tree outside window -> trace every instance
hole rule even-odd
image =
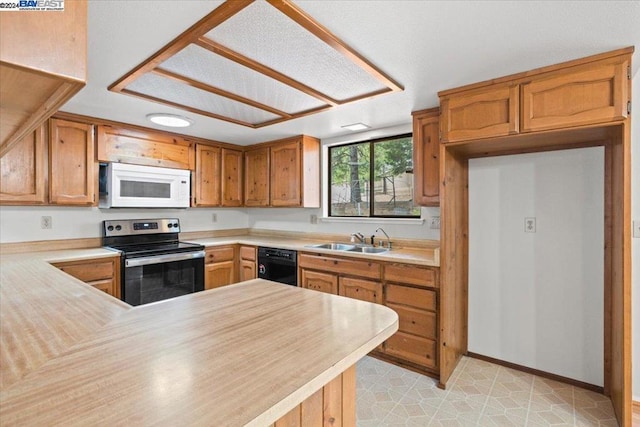
[[[413,147],[411,134],[333,147],[329,147],[330,168],[329,172],[330,216],[339,217],[420,217],[420,208],[413,205],[413,166],[412,161]]]

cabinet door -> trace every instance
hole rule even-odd
[[[256,262],[252,260],[248,260],[242,259],[239,266],[239,281],[244,281],[257,278],[256,271]]]
[[[301,165],[300,142],[295,142],[277,145],[271,148],[271,206],[301,206]]]
[[[270,177],[269,174],[270,160],[268,147],[252,150],[244,152],[245,168],[245,178],[244,182],[245,194],[244,202],[245,206],[269,206],[269,191],[270,187],[269,182]]]
[[[113,279],[105,279],[97,281],[88,282],[89,285],[110,295],[116,297],[115,284]]]
[[[333,294],[338,294],[338,276],[335,274],[325,273],[303,269],[301,271],[301,287],[316,290],[322,292]]]
[[[0,159],[0,204],[7,205],[19,205],[42,204],[47,203],[46,178],[46,170],[47,166],[46,151],[45,126],[42,125],[29,135],[18,142]]]
[[[413,146],[414,204],[422,206],[439,206],[439,189],[440,185],[439,178],[439,152],[440,148],[439,135],[439,110],[435,109],[421,114],[415,114],[413,118]]]
[[[221,153],[222,157],[221,165],[222,169],[222,206],[236,207],[241,206],[243,201],[242,181],[242,169],[243,153],[240,151],[223,148]]]
[[[222,262],[218,262],[205,265],[205,289],[211,289],[231,284],[235,282],[235,265],[234,261],[224,261]]]
[[[623,62],[585,66],[571,72],[566,72],[544,79],[535,80],[522,85],[522,131],[533,131],[562,128],[584,124],[598,123],[624,119],[627,115],[627,103],[629,99],[627,74],[628,60]]]
[[[98,169],[96,165],[94,154],[94,134],[92,125],[82,124],[53,118],[50,122],[49,145],[49,188],[50,200],[51,204],[70,205],[96,205],[95,193],[98,182]]]
[[[453,94],[441,99],[441,142],[453,142],[517,134],[519,130],[519,89],[517,85],[496,85],[486,88]]]
[[[198,144],[196,147],[196,162],[193,187],[194,187],[194,193],[193,206],[220,206],[221,200],[221,175],[220,171],[221,159],[221,148]]]
[[[378,282],[367,280],[345,277],[340,277],[339,282],[339,295],[348,297],[364,301],[381,304],[383,303],[383,299],[382,284]]]

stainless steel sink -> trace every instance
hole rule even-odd
[[[357,252],[373,254],[374,254],[386,252],[389,250],[386,248],[377,247],[365,246],[357,246],[352,249],[348,250],[352,252]]]
[[[323,244],[310,245],[306,247],[315,248],[326,249],[340,251],[344,251],[364,253],[374,254],[386,252],[389,250],[386,248],[358,245],[353,245],[341,243],[321,243]]]
[[[328,249],[333,250],[348,251],[356,249],[356,246],[354,245],[345,244],[341,243],[324,243],[322,244],[310,245],[307,247],[315,248]]]

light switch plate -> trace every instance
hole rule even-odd
[[[633,237],[636,238],[640,238],[640,220],[634,220],[633,223]]]

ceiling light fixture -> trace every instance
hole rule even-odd
[[[145,117],[150,121],[161,126],[172,127],[187,127],[193,125],[193,120],[187,118],[183,116],[171,114],[159,113],[155,113],[153,114],[149,114]]]
[[[352,131],[358,131],[368,129],[370,128],[370,126],[363,123],[355,123],[353,124],[341,126],[343,128]]]

